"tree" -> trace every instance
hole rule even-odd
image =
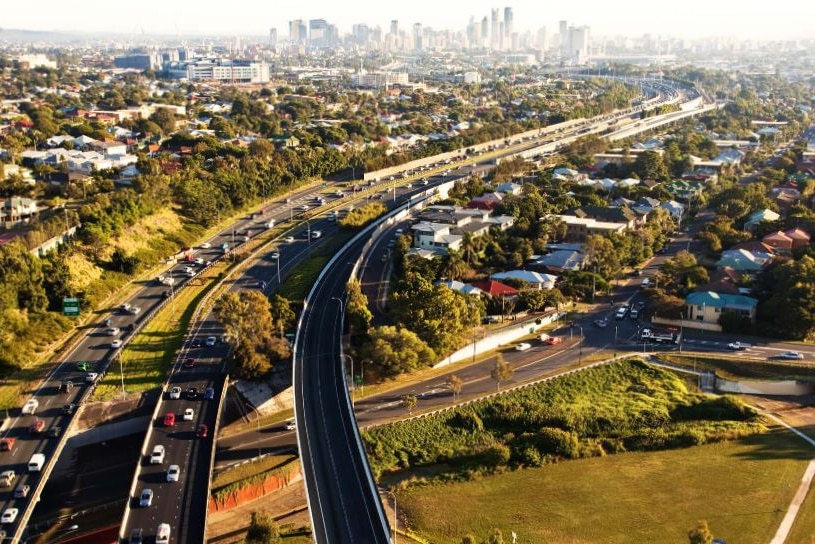
[[[447,377],[446,383],[450,389],[453,394],[453,401],[457,400],[462,390],[463,384],[463,380],[459,376],[455,375],[451,375]]]
[[[351,279],[346,286],[347,303],[346,307],[347,317],[349,321],[353,332],[361,334],[367,332],[369,326],[373,316],[368,307],[368,299],[362,291],[359,280],[355,279]]]
[[[295,312],[291,308],[291,302],[286,298],[276,293],[271,297],[271,312],[276,328],[280,330],[281,339],[284,335],[284,329],[292,324],[296,316]]]
[[[647,179],[661,181],[666,181],[670,178],[668,170],[660,154],[655,151],[648,150],[638,155],[633,164],[633,171],[638,175],[640,179]]]
[[[413,409],[417,406],[417,396],[406,394],[401,396],[401,402],[402,406],[406,408],[409,414],[412,414]]]
[[[708,522],[705,520],[700,520],[697,526],[688,532],[689,544],[713,544],[713,536],[708,526]]]
[[[279,526],[271,515],[265,512],[252,512],[250,524],[247,531],[245,539],[247,544],[276,544],[281,542],[281,538]]]
[[[499,353],[496,356],[495,363],[490,372],[491,378],[496,381],[496,390],[499,391],[501,382],[511,379],[514,374],[514,369],[504,360],[503,355]]]
[[[371,330],[370,335],[371,341],[361,351],[360,357],[371,360],[380,373],[385,376],[394,376],[427,367],[434,362],[436,356],[433,350],[429,347],[413,332],[405,328],[399,328],[391,326],[383,326]]]

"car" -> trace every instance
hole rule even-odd
[[[207,437],[208,435],[208,428],[206,424],[200,424],[198,428],[196,435],[197,437],[202,439]]]
[[[197,388],[193,387],[191,387],[187,389],[186,394],[187,399],[191,400],[195,400],[198,396],[198,392]]]
[[[185,266],[183,270],[183,272],[188,273],[196,271],[190,266]]]
[[[175,482],[179,481],[180,469],[179,465],[170,465],[168,469],[166,474],[166,478],[167,482]]]
[[[530,343],[523,342],[516,345],[515,348],[516,351],[524,351],[528,350],[532,347]]]
[[[193,348],[197,348],[201,346],[202,344],[200,338],[194,338],[191,345]]]
[[[153,498],[153,491],[148,488],[142,490],[139,501],[139,507],[147,507],[151,506]]]
[[[31,414],[33,415],[36,411],[39,405],[39,401],[36,399],[30,399],[24,404],[21,410],[22,414]]]
[[[206,346],[211,347],[216,345],[217,339],[215,336],[211,336],[207,337],[205,342]]]
[[[172,412],[168,412],[168,413],[164,415],[163,421],[163,425],[166,427],[174,427],[175,425],[175,414]]]
[[[128,543],[131,544],[143,544],[144,541],[143,536],[143,529],[139,528],[135,528],[131,531]]]
[[[150,464],[162,464],[164,460],[165,454],[165,449],[163,445],[159,444],[155,445],[150,455]]]
[[[274,261],[278,260],[280,256],[279,252],[273,252],[269,254],[269,259]]]
[[[205,263],[204,259],[199,257],[200,258],[197,258],[193,261],[198,265],[204,265]]]
[[[559,336],[551,336],[545,340],[543,344],[550,345],[556,345],[562,343],[563,339],[563,337]]]
[[[184,364],[182,365],[186,368],[194,368],[195,364],[195,359],[193,358],[186,358]]]
[[[21,484],[17,486],[14,492],[14,498],[19,499],[23,499],[28,497],[31,488],[29,484]]]
[[[16,474],[14,470],[6,470],[1,472],[0,473],[0,487],[11,487],[16,479]]]
[[[744,343],[737,341],[736,342],[732,342],[728,344],[728,348],[731,350],[738,351],[745,350],[752,346],[749,344]]]
[[[293,243],[295,242],[295,238],[292,236],[286,236],[283,241],[286,243]]]
[[[302,205],[297,209],[304,211],[306,211],[310,209],[308,205]]]
[[[72,403],[68,403],[68,404],[63,405],[62,411],[64,415],[71,415],[75,412],[76,408],[76,404]]]
[[[30,434],[41,434],[44,429],[45,425],[45,421],[41,419],[37,419],[29,426],[28,430]]]
[[[639,311],[642,311],[646,306],[646,302],[644,301],[637,301],[634,306],[635,309]]]
[[[11,524],[15,522],[18,516],[19,512],[19,508],[6,508],[0,517],[0,523],[5,524]]]
[[[182,390],[181,387],[175,386],[170,389],[169,396],[170,399],[180,399]]]
[[[4,437],[0,442],[0,451],[13,451],[16,440],[16,438],[12,437]]]
[[[137,306],[131,306],[128,312],[133,315],[137,315],[141,312],[141,308]]]
[[[123,341],[120,339],[116,339],[112,341],[110,345],[111,349],[117,349],[123,346]]]
[[[206,400],[213,400],[215,395],[215,391],[213,387],[206,387],[203,394],[203,398]]]
[[[207,242],[201,243],[199,247],[202,249],[207,249],[211,248],[211,243]]]
[[[796,351],[787,351],[780,354],[777,358],[788,360],[803,360],[805,356],[801,353]]]
[[[420,181],[419,183],[423,186],[427,186],[429,182],[426,178],[421,180]]]
[[[183,414],[183,420],[186,421],[192,421],[194,418],[194,410],[191,408],[186,408]]]
[[[296,424],[294,420],[289,420],[291,421],[287,421],[285,427],[286,430],[295,430],[296,428]]]
[[[599,318],[594,321],[595,325],[601,328],[605,328],[608,324],[608,319],[605,317],[601,318]]]
[[[106,330],[106,334],[109,336],[115,336],[119,334],[121,330],[117,327],[111,327]]]
[[[51,428],[48,432],[48,436],[51,438],[57,438],[61,436],[62,434],[62,428],[58,426],[56,426]]]
[[[88,383],[94,383],[97,379],[99,375],[95,372],[87,372],[85,376],[85,382]]]
[[[312,230],[311,233],[311,237],[315,239],[318,238],[319,238],[322,236],[322,232],[319,230]]]
[[[79,371],[88,371],[90,367],[89,363],[86,361],[81,361],[76,364],[76,370]]]
[[[171,532],[170,525],[166,523],[163,523],[158,526],[155,541],[156,544],[169,544],[170,540],[170,536]]]

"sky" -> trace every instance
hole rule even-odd
[[[536,30],[545,25],[550,36],[557,32],[558,20],[565,20],[573,26],[589,25],[593,35],[623,35],[638,36],[646,33],[687,38],[726,36],[744,39],[815,39],[815,0],[775,0],[771,2],[756,0],[576,0],[565,1],[539,0],[399,0],[395,1],[371,0],[229,0],[140,0],[136,2],[113,2],[109,0],[88,0],[78,3],[61,0],[38,0],[34,2],[11,0],[12,8],[5,6],[0,14],[0,28],[27,30],[86,32],[110,31],[127,34],[211,35],[268,35],[269,28],[276,27],[280,37],[288,35],[288,20],[322,18],[338,26],[340,33],[350,32],[352,24],[363,23],[387,30],[392,19],[398,20],[400,28],[408,29],[418,22],[436,29],[464,30],[471,16],[478,21],[485,16],[490,17],[490,8],[499,8],[502,19],[505,6],[513,7],[514,28],[518,31]]]

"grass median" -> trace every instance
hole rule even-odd
[[[126,394],[137,394],[156,387],[163,383],[179,349],[183,344],[184,339],[195,311],[208,291],[216,284],[215,280],[227,267],[227,263],[217,262],[200,276],[192,280],[186,287],[175,292],[173,302],[167,304],[146,324],[121,353],[120,361],[112,361],[106,375],[97,386],[91,400],[96,401],[104,401],[121,398],[123,386]]]

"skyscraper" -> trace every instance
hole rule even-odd
[[[490,45],[492,49],[498,49],[499,45],[499,9],[491,9],[491,20],[490,41]]]
[[[297,19],[289,22],[289,40],[292,45],[304,45],[307,40],[307,28],[303,20]]]
[[[415,23],[413,26],[413,49],[419,51],[423,50],[422,37],[422,23]]]
[[[510,41],[506,38],[511,38],[513,31],[513,11],[511,7],[505,7],[504,12],[504,30],[505,44]]]
[[[561,58],[568,58],[570,48],[568,30],[568,22],[562,19],[559,23],[559,35],[561,54]]]
[[[277,29],[275,28],[270,28],[269,33],[269,46],[272,48],[276,47],[277,43]]]

